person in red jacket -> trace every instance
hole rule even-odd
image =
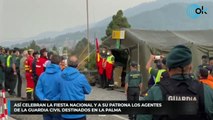
[[[33,49],[29,49],[28,52],[29,56],[27,58],[25,62],[25,68],[26,74],[27,86],[26,90],[27,96],[27,100],[32,100],[32,96],[34,88],[34,82],[32,72],[32,64],[34,59],[32,55],[33,55],[34,50]]]
[[[99,73],[101,77],[100,84],[103,89],[107,87],[107,83],[106,72],[106,60],[107,56],[106,51],[107,53],[107,48],[104,47],[102,50],[101,54],[100,55],[100,60],[98,64],[99,67],[98,68]]]
[[[47,52],[46,48],[44,48],[40,50],[40,55],[41,55],[39,59],[37,60],[36,67],[36,73],[38,77],[45,71],[45,66],[46,68],[45,64],[48,59],[47,58]]]

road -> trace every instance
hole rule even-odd
[[[118,88],[117,90],[109,91],[105,89],[94,87],[93,86],[92,92],[91,94],[87,96],[87,100],[126,100],[126,97],[123,92],[121,92]],[[128,120],[128,116],[126,115],[88,115],[87,118],[89,120]],[[11,115],[11,117],[15,118],[17,120],[42,120],[42,115]],[[9,98],[12,100],[20,100],[17,98]]]

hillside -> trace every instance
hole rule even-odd
[[[191,3],[194,0],[190,0],[187,2],[183,2],[183,0],[174,0],[173,2],[169,2],[166,0],[159,0],[152,2],[139,5],[133,8],[128,9],[124,12],[127,17],[130,24],[131,24],[132,28],[141,29],[163,30],[192,30],[213,29],[213,25],[212,21],[213,17],[213,11],[212,9],[208,9],[208,14],[204,15],[197,19],[192,19],[187,16],[186,12],[187,8]],[[74,47],[78,40],[83,39],[81,38],[86,37],[86,31],[84,30],[78,30],[81,32],[76,32],[63,34],[52,38],[50,37],[43,39],[36,40],[40,46],[41,45],[48,47],[52,47],[53,45],[60,46],[66,46],[71,48]],[[94,27],[90,29],[90,42],[94,43],[94,37],[96,37],[100,38],[104,36],[106,28],[111,19],[111,17],[110,17],[99,22],[94,25],[91,25]],[[213,2],[200,2],[197,4],[203,5],[208,8],[213,8]],[[27,42],[23,43],[14,46],[24,46],[29,43]]]

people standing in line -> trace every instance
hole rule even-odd
[[[16,84],[17,80],[17,75],[16,66],[15,62],[16,64],[16,58],[15,53],[12,49],[11,51],[10,49],[9,54],[6,58],[6,72],[5,87],[6,89],[10,95],[15,95],[15,90],[14,92]]]
[[[78,71],[78,69],[76,69],[78,66],[78,60],[76,56],[71,56],[68,61],[68,67],[66,68],[62,71],[62,79],[60,82],[60,88],[59,86],[60,92],[60,100],[63,101],[84,101],[85,99],[85,94],[89,94],[91,91],[91,87],[87,80],[85,76]],[[64,120],[86,120],[86,115],[82,114],[63,114],[62,116]]]
[[[191,78],[192,65],[192,54],[190,49],[182,45],[178,45],[173,48],[168,55],[166,61],[167,69],[168,67],[169,78],[163,80],[158,84],[156,84],[152,87],[150,89],[147,94],[144,98],[145,100],[150,101],[156,100],[157,101],[187,101],[189,100],[185,99],[187,97],[191,99],[191,101],[196,102],[197,108],[192,108],[190,109],[195,109],[197,110],[197,114],[186,116],[175,114],[173,116],[165,115],[138,115],[137,120],[166,120],[170,119],[181,120],[207,120],[207,116],[208,117],[213,120],[213,110],[212,112],[213,104],[213,90],[208,86],[204,85],[197,80],[195,80]],[[180,97],[175,97],[178,96]]]
[[[17,74],[17,97],[21,97],[21,88],[22,82],[20,72],[20,62],[21,56],[20,55],[20,51],[17,47],[15,50],[14,48],[15,56],[15,61],[17,62],[15,62]]]
[[[33,49],[29,49],[28,52],[29,56],[27,58],[25,62],[25,67],[26,75],[27,85],[26,92],[27,96],[27,100],[32,100],[33,93],[34,87],[34,82],[32,72],[32,68],[33,58],[34,60],[33,55],[34,51]]]
[[[34,83],[34,87],[36,87],[39,76],[36,74],[36,66],[37,62],[40,57],[40,55],[38,51],[35,51],[33,54],[34,59],[32,65],[32,72]],[[33,96],[34,100],[36,100],[37,102],[38,99],[35,93],[35,89],[33,92]]]
[[[3,84],[5,81],[5,63],[4,52],[4,48],[0,48],[0,90],[2,90],[4,86]]]
[[[26,93],[26,89],[27,83],[26,78],[25,63],[26,60],[28,56],[28,54],[27,50],[24,50],[22,54],[22,57],[20,61],[20,73],[22,82],[21,89],[21,97],[22,99],[26,99],[27,97]]]
[[[47,66],[45,72],[40,76],[35,90],[36,90],[35,92],[40,101],[48,101],[59,100],[60,95],[59,92],[59,85],[62,80],[61,75],[61,70],[59,65],[61,57],[57,55],[53,55],[51,59],[51,64]],[[44,120],[60,120],[61,118],[61,116],[59,115],[48,114],[44,114],[43,117]]]
[[[125,84],[125,93],[127,96],[127,101],[139,101],[139,97],[140,93],[142,90],[143,83],[142,76],[141,72],[137,70],[138,65],[137,64],[136,62],[131,62],[130,67],[130,72],[126,75]],[[136,120],[136,115],[129,114],[129,119],[132,120]]]
[[[107,84],[108,90],[113,90],[114,89],[114,85],[113,74],[114,66],[115,58],[111,51],[112,50],[108,50],[107,54],[106,65],[106,70]]]

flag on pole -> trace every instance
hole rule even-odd
[[[103,69],[104,71],[102,63],[102,59],[100,55],[100,52],[98,40],[96,37],[96,63],[97,69],[99,74],[102,75],[103,73]]]
[[[98,40],[96,37],[96,62],[98,67],[98,63],[100,62],[100,53]]]

